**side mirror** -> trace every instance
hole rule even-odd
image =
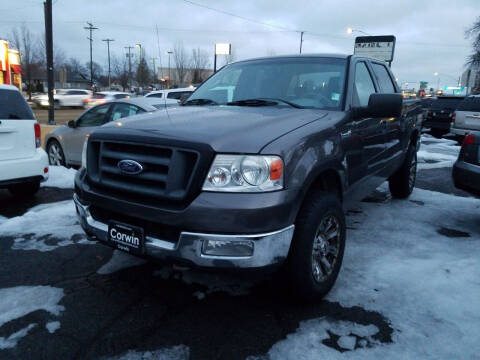
[[[67,126],[71,128],[75,128],[75,122],[74,120],[70,120],[69,122],[68,120]]]
[[[375,93],[370,95],[368,105],[367,107],[358,108],[354,108],[354,114],[355,118],[368,117],[378,118],[393,117],[398,117],[402,114],[403,99],[402,95],[397,93],[389,94]]]

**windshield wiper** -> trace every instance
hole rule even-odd
[[[199,99],[193,99],[185,101],[182,105],[184,106],[193,105],[217,105],[219,104],[215,101],[210,99],[197,98]]]
[[[229,102],[225,105],[238,106],[270,106],[277,105],[279,101],[295,108],[303,108],[303,106],[278,98],[258,98],[254,99],[250,99],[240,100]]]

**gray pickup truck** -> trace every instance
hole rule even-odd
[[[397,198],[407,198],[414,187],[416,171],[416,155],[419,144],[422,109],[416,100],[403,100],[393,76],[385,63],[373,59],[349,55],[302,55],[264,58],[242,61],[226,66],[200,86],[181,107],[113,122],[94,130],[84,147],[83,164],[76,177],[74,200],[81,225],[89,238],[138,256],[174,261],[207,268],[275,268],[280,264],[297,294],[309,299],[320,298],[328,292],[336,280],[343,258],[346,234],[344,211],[351,203],[365,197],[387,179],[392,195]]]

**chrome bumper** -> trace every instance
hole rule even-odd
[[[189,261],[198,266],[216,268],[258,268],[281,263],[287,258],[294,231],[294,224],[283,229],[263,234],[233,235],[211,234],[188,232],[181,232],[177,242],[172,242],[149,236],[145,236],[145,255],[158,259],[175,258]],[[217,241],[242,242],[249,241],[253,242],[253,254],[249,256],[231,256],[205,255],[201,249],[205,241]],[[78,218],[83,229],[91,240],[107,241],[108,225],[96,220],[91,216],[88,205],[81,203],[75,193],[73,197],[75,203]]]

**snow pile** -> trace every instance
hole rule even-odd
[[[77,171],[72,168],[68,168],[61,166],[55,166],[49,165],[49,176],[48,180],[42,183],[41,186],[46,187],[54,187],[68,189],[74,189],[74,178]]]
[[[420,149],[417,154],[418,164],[418,169],[428,169],[446,167],[451,167],[456,160],[460,149],[456,141],[447,139],[438,139],[426,134],[422,134],[422,143]]]
[[[480,351],[479,335],[480,331],[480,258],[478,250],[480,246],[480,200],[458,197],[419,189],[415,189],[409,201],[391,200],[384,203],[363,203],[359,205],[361,212],[346,217],[349,228],[343,266],[336,284],[327,299],[347,307],[359,306],[367,310],[380,312],[390,323],[395,330],[392,336],[393,343],[381,344],[372,341],[373,329],[361,328],[361,334],[355,331],[356,324],[341,324],[327,319],[319,319],[303,322],[297,331],[273,346],[269,353],[270,359],[369,359],[376,358],[399,359],[432,359],[477,358]],[[343,353],[324,342],[329,331],[341,337],[336,341],[337,346],[345,350],[354,349]],[[442,228],[468,232],[462,237],[448,237],[438,233]]]
[[[140,258],[130,255],[127,253],[118,250],[114,250],[111,259],[105,264],[97,270],[97,274],[105,275],[113,273],[122,269],[140,265],[144,264],[146,261]]]
[[[11,249],[20,250],[26,250],[51,251],[61,246],[65,246],[77,243],[94,243],[87,240],[77,220],[75,208],[73,201],[69,200],[60,202],[39,205],[31,209],[24,215],[8,219],[1,224],[1,234],[8,236],[15,236],[14,244]]]
[[[7,221],[8,218],[4,217],[5,216],[0,216],[0,224],[5,223],[3,222]]]
[[[40,310],[46,311],[57,317],[65,308],[58,304],[64,295],[63,289],[47,286],[21,286],[16,287],[0,289],[0,328],[5,324],[13,320],[21,318],[30,313]],[[11,348],[16,346],[17,342],[29,332],[37,324],[31,324],[26,327],[14,333],[7,337],[0,337],[0,349]]]
[[[190,355],[188,346],[183,345],[179,345],[174,347],[153,351],[140,352],[136,351],[129,351],[121,356],[106,358],[103,360],[186,360],[190,359]]]

